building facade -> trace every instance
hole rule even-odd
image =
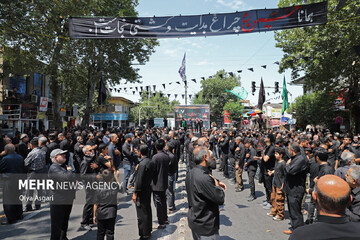
[[[134,106],[134,102],[128,99],[121,97],[110,97],[107,101],[108,103],[104,106],[99,108],[97,112],[91,114],[91,121],[92,125],[105,128],[110,127],[122,127],[129,126],[129,119],[130,109]]]

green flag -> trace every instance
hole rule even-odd
[[[235,87],[230,91],[226,89],[224,90],[227,92],[231,93],[241,99],[244,100],[248,97],[248,92],[242,87]]]
[[[285,111],[288,107],[288,94],[286,86],[285,75],[284,77],[283,86],[282,95],[281,95],[283,100],[282,111],[282,115],[284,115]]]

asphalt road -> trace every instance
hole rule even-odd
[[[251,240],[264,239],[284,240],[289,238],[281,232],[289,227],[289,223],[287,211],[285,215],[287,219],[283,221],[276,222],[266,215],[268,210],[264,210],[260,204],[265,199],[264,192],[264,188],[256,183],[256,193],[258,197],[254,202],[248,202],[247,199],[249,192],[247,181],[247,174],[246,171],[244,175],[245,190],[239,193],[235,192],[234,185],[230,185],[227,179],[222,180],[226,184],[228,188],[225,199],[225,203],[220,209],[220,234],[222,240],[241,239]],[[12,239],[16,240],[35,239],[49,239],[50,233],[50,214],[48,205],[44,205],[40,210],[24,214],[24,220],[12,225],[0,226],[0,239]],[[177,185],[176,205],[178,210],[173,214],[169,216],[170,223],[165,230],[155,230],[152,234],[152,239],[191,239],[191,232],[187,225],[187,201],[184,181],[186,172],[185,165],[180,163],[179,178]],[[116,239],[123,239],[130,240],[139,238],[138,234],[136,212],[135,207],[131,199],[131,195],[119,194],[119,200],[118,215],[116,224],[115,233]],[[69,222],[68,239],[85,240],[96,239],[96,228],[90,231],[79,231],[82,214],[83,204],[84,194],[77,192],[77,199],[72,209]],[[157,224],[155,208],[153,206],[153,224]],[[222,179],[222,173],[215,171],[213,176]],[[0,208],[0,215],[2,215],[2,205]],[[5,218],[0,216],[0,220],[5,220]],[[119,179],[122,179],[123,174],[122,172]]]

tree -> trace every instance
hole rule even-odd
[[[282,49],[284,53],[280,67],[280,73],[287,69],[292,69],[292,79],[298,78],[301,74],[305,74],[305,88],[319,90],[323,91],[327,93],[334,92],[342,92],[347,91],[346,102],[350,115],[350,120],[351,130],[354,134],[359,126],[359,114],[360,110],[358,98],[359,91],[360,61],[353,47],[359,44],[360,40],[360,17],[355,18],[356,10],[360,8],[360,1],[346,1],[346,5],[342,9],[335,11],[338,0],[330,0],[328,3],[328,18],[330,22],[325,25],[287,30],[276,32],[275,38],[277,42],[276,46]],[[302,4],[303,0],[280,0],[279,7],[285,7],[297,4]]]
[[[229,112],[230,114],[230,119],[233,120],[239,120],[242,116],[244,110],[244,106],[242,104],[239,100],[233,101],[235,100],[231,100],[225,104],[223,108],[223,110],[225,110]]]
[[[161,92],[156,92],[155,96],[151,94],[150,100],[151,101],[149,101],[147,92],[143,92],[141,98],[139,102],[139,106],[135,107],[131,109],[130,116],[131,120],[138,124],[139,120],[139,111],[140,107],[142,107],[141,114],[141,119],[147,121],[154,118],[163,118],[167,116],[167,113],[173,113],[174,111],[174,106],[180,104],[177,100],[174,100],[170,102],[169,98],[165,96],[166,95]],[[146,107],[151,106],[151,109]]]
[[[215,75],[211,77],[201,81],[201,86],[202,90],[196,94],[200,97],[193,99],[193,104],[210,104],[210,113],[211,121],[215,121],[221,119],[223,114],[223,110],[226,103],[229,101],[237,102],[238,98],[231,94],[226,92],[225,89],[232,90],[235,86],[239,86],[241,85],[240,81],[240,77],[236,75],[231,76],[226,73],[225,70],[219,70]]]
[[[335,95],[330,95],[325,92],[315,92],[313,93],[308,93],[296,98],[294,103],[292,103],[290,107],[287,111],[294,115],[298,125],[305,129],[307,125],[327,125],[332,122],[335,116],[335,110],[333,106],[334,105]]]
[[[54,121],[55,127],[60,127],[59,103],[71,105],[77,103],[85,107],[83,125],[88,124],[90,113],[93,109],[93,101],[96,87],[100,81],[101,71],[104,75],[104,79],[111,85],[119,83],[121,79],[130,82],[137,81],[140,77],[132,66],[133,61],[140,63],[148,61],[149,55],[154,52],[154,47],[159,43],[155,40],[143,39],[70,40],[68,38],[68,16],[138,16],[135,7],[139,1],[119,0],[59,1],[48,1],[44,0],[34,1],[23,1],[15,0],[8,3],[0,3],[0,45],[7,46],[4,56],[4,60],[10,63],[9,67],[13,69],[21,65],[29,71],[38,71],[50,76],[50,87],[52,94]],[[64,90],[61,95],[59,90]],[[37,64],[40,61],[43,65]]]

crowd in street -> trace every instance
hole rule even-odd
[[[283,221],[285,217],[285,207],[287,206],[290,223],[290,229],[284,229],[284,233],[290,235],[290,239],[358,239],[360,232],[360,148],[359,135],[352,136],[348,133],[332,133],[328,131],[283,131],[244,129],[202,129],[194,131],[185,127],[176,130],[166,128],[136,128],[99,130],[90,128],[84,129],[69,129],[33,134],[17,133],[13,139],[3,135],[0,144],[0,173],[4,173],[3,181],[3,193],[4,198],[12,192],[13,181],[11,174],[20,173],[25,174],[28,180],[35,179],[44,174],[54,181],[71,181],[84,184],[93,182],[116,183],[116,188],[95,190],[90,188],[85,188],[85,199],[80,227],[85,230],[97,229],[97,239],[114,239],[118,194],[132,194],[132,199],[136,207],[140,239],[150,239],[153,228],[164,229],[169,223],[168,215],[176,212],[175,198],[179,163],[186,163],[187,173],[185,179],[188,204],[188,223],[194,239],[219,239],[220,218],[219,207],[225,203],[225,190],[238,192],[249,191],[248,199],[238,198],[238,202],[257,200],[255,181],[265,186],[265,199],[261,207],[267,210],[263,217],[270,217],[275,221]],[[54,195],[54,200],[50,201],[51,239],[67,239],[68,222],[77,190],[67,190],[55,189],[48,192],[39,190],[35,194]],[[4,199],[4,211],[7,220],[1,224],[13,224],[23,218],[23,212],[40,210],[42,202],[38,200],[31,201],[29,197],[25,203],[20,201],[10,204]],[[154,204],[159,225],[153,226],[151,200]],[[249,188],[245,189],[242,177],[247,171]],[[213,175],[213,171],[222,172],[223,179],[218,179]],[[119,168],[124,170],[124,177],[119,179]],[[26,196],[33,196],[34,191],[26,190]]]

